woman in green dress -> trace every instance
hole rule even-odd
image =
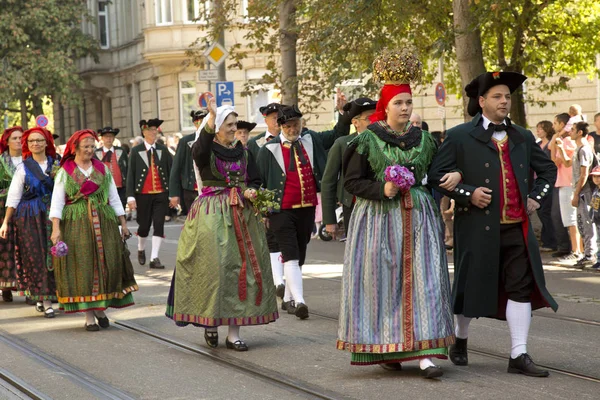
[[[254,210],[251,202],[256,196],[256,191],[261,185],[253,158],[240,142],[235,139],[237,116],[232,106],[217,107],[212,98],[209,102],[210,114],[198,131],[199,135],[192,148],[192,154],[204,185],[201,193],[191,206],[179,241],[176,266],[167,303],[166,315],[179,326],[192,325],[205,328],[205,340],[210,347],[218,347],[217,326],[229,325],[226,347],[238,351],[245,351],[249,349],[239,335],[240,326],[266,324],[277,320],[278,314],[265,231],[261,218]]]
[[[128,256],[124,256],[124,239],[130,236],[126,223],[125,214],[117,189],[111,174],[104,164],[93,158],[97,136],[93,130],[83,130],[75,133],[68,141],[55,182],[49,216],[52,220],[52,231],[51,240],[55,245],[62,240],[67,244],[69,250],[66,256],[53,258],[58,299],[61,307],[67,313],[84,312],[86,316],[86,331],[99,331],[99,326],[106,329],[109,325],[109,321],[104,312],[108,307],[119,308],[130,306],[134,304],[132,292],[138,290]],[[119,221],[121,228],[119,233]]]

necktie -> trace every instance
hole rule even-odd
[[[301,165],[305,165],[307,162],[306,158],[304,156],[303,152],[302,147],[299,142],[299,140],[292,142],[285,142],[290,144],[290,160],[288,168],[288,171],[294,171],[296,167],[295,159],[295,155],[296,153],[298,157]]]
[[[488,127],[488,130],[493,130],[494,132],[505,131],[506,131],[507,127],[507,126],[505,123],[497,124],[490,123]]]
[[[266,142],[270,142],[274,137],[275,136],[269,135],[268,137],[267,135]]]
[[[109,163],[111,162],[112,154],[113,154],[111,150],[108,150],[104,155],[103,159],[101,160],[105,163]]]

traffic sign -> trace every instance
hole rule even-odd
[[[436,86],[435,91],[435,95],[436,101],[438,105],[443,106],[445,105],[446,95],[446,91],[443,83],[439,82]]]
[[[48,118],[44,115],[39,115],[36,119],[36,125],[39,127],[45,128],[48,124],[49,123]]]
[[[207,108],[209,100],[215,96],[210,92],[205,92],[201,94],[200,94],[198,99],[198,103],[201,108]]]
[[[203,54],[206,56],[209,62],[216,67],[218,67],[224,62],[228,55],[228,53],[222,45],[217,42],[213,42],[207,49]]]
[[[234,86],[233,82],[229,81],[223,82],[216,82],[216,98],[217,106],[219,107],[223,105],[229,105],[234,106]]]
[[[219,70],[216,69],[212,70],[202,70],[198,71],[198,81],[214,81],[218,80],[218,71]]]

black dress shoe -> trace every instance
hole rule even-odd
[[[308,308],[304,303],[298,303],[300,304],[296,305],[296,310],[294,314],[299,318],[303,320],[303,319],[307,319],[309,317],[309,313]]]
[[[216,331],[212,332],[205,329],[204,337],[206,342],[208,346],[212,348],[216,348],[218,345],[218,332]]]
[[[233,349],[240,352],[244,351],[248,351],[248,347],[245,342],[241,340],[237,340],[233,343],[229,341],[228,336],[226,339],[226,347],[229,349]]]
[[[138,249],[138,263],[141,265],[145,265],[146,261],[146,257],[145,250],[139,251]]]
[[[2,291],[2,297],[4,302],[12,302],[13,300],[13,296],[11,290],[7,289],[3,290]]]
[[[538,368],[531,358],[527,353],[523,353],[515,359],[511,358],[509,359],[509,363],[507,371],[508,373],[512,373],[523,374],[527,376],[536,377],[549,377],[549,371]]]
[[[283,284],[281,284],[276,286],[276,296],[282,299],[283,299],[285,292],[285,285]]]
[[[44,312],[44,317],[47,318],[54,318],[55,316],[55,312],[53,308],[52,307],[48,307]]]
[[[40,312],[44,312],[45,310],[43,303],[44,302],[37,302],[36,301],[35,306],[36,311]]]
[[[452,363],[458,366],[464,366],[468,365],[467,339],[456,338],[456,343],[450,346],[449,353],[449,357]]]
[[[421,374],[424,378],[429,379],[441,377],[443,373],[442,369],[438,366],[430,366],[423,370],[421,370]]]
[[[86,331],[99,331],[100,329],[98,325],[96,324],[90,324],[92,325],[85,324],[85,327]]]
[[[282,302],[282,307],[281,305],[282,310],[287,311],[289,315],[290,314],[295,314],[296,310],[296,306],[294,301],[292,300],[285,302]]]
[[[105,316],[106,317],[97,317],[99,316],[95,313],[94,313],[98,322],[99,326],[103,328],[108,328],[110,325],[110,323],[109,319]]]
[[[397,362],[394,362],[390,363],[383,363],[378,365],[385,370],[390,371],[401,371],[402,369],[401,363]]]
[[[163,269],[165,268],[158,258],[156,258],[150,261],[149,267],[153,269]]]

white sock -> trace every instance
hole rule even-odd
[[[531,311],[532,313],[531,303],[521,303],[510,300],[508,300],[506,310],[506,317],[512,341],[511,358],[515,359],[520,355],[527,352],[527,345],[528,333],[531,322]]]
[[[145,246],[147,238],[145,237],[138,236],[138,251],[143,251],[145,248]]]
[[[163,238],[158,236],[152,236],[152,244],[151,257],[150,259],[151,261],[157,258],[158,258],[158,254],[160,249]]]
[[[291,286],[287,285],[286,284],[285,289],[283,301],[286,302],[293,300],[293,298],[290,287]]]
[[[296,304],[304,303],[303,292],[302,272],[299,265],[299,260],[292,260],[284,262],[284,268],[286,280],[286,290],[289,286],[291,293],[292,298],[295,300]]]
[[[240,327],[239,325],[229,325],[228,336],[227,336],[230,342],[233,343],[240,339],[239,335]]]
[[[430,358],[425,358],[420,360],[420,369],[423,370],[424,370],[435,365],[431,360]]]
[[[46,301],[43,301],[43,306],[45,310],[52,307],[52,301],[48,300],[44,300]]]
[[[285,283],[283,281],[283,264],[281,260],[281,252],[276,252],[274,253],[270,253],[271,266],[272,270],[273,279],[275,286]]]
[[[86,324],[88,325],[92,325],[96,324],[96,321],[94,315],[94,311],[87,311],[85,312],[86,320]]]
[[[461,314],[457,314],[459,315],[456,315],[456,324],[455,333],[457,338],[463,339],[467,339],[468,337],[468,329],[472,318],[465,317],[465,316]]]

